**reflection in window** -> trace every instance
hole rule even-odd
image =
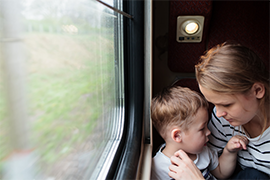
[[[122,99],[123,95],[122,56],[121,44],[122,40],[122,31],[119,27],[122,22],[122,17],[95,1],[83,0],[23,0],[22,7],[22,12],[24,31],[24,41],[26,65],[26,77],[28,105],[28,114],[29,118],[27,122],[30,126],[30,141],[37,158],[34,164],[35,170],[35,177],[40,177],[54,179],[81,179],[87,177],[97,177],[103,166],[110,150],[115,149],[115,142],[118,142],[122,133]],[[0,100],[0,124],[5,123],[6,119],[3,112],[6,106]],[[6,146],[1,146],[1,158],[9,156],[12,152],[4,151]],[[121,4],[112,0],[105,3],[115,6]],[[5,164],[1,163],[1,173],[5,168]],[[1,132],[1,138],[7,136]],[[4,88],[1,80],[0,89]]]

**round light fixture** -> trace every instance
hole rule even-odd
[[[193,15],[195,16],[179,16],[177,17],[176,36],[176,41],[180,43],[198,43],[202,41],[203,32],[204,26],[204,16],[197,16]]]
[[[183,23],[183,28],[186,33],[190,35],[195,34],[197,31],[198,33],[199,28],[199,24],[198,23],[194,21],[189,20]]]

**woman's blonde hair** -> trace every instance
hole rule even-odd
[[[183,128],[183,131],[187,129],[189,124],[191,124],[190,118],[194,116],[197,112],[200,107],[208,109],[208,102],[198,93],[187,88],[182,87],[178,86],[172,86],[163,89],[162,91],[153,98],[151,106],[151,114],[152,122],[154,126],[162,137],[166,139],[165,135],[168,127],[176,126]]]
[[[265,66],[261,59],[251,50],[239,44],[235,44],[223,43],[212,48],[206,53],[200,57],[200,62],[195,67],[196,74],[196,78],[200,86],[218,93],[231,94],[245,94],[250,90],[254,83],[259,82],[264,84],[265,89],[265,93],[264,97],[260,101],[260,109],[264,117],[264,127],[262,133],[266,129],[268,122],[269,95],[269,70]]]

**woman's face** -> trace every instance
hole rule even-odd
[[[251,92],[245,95],[241,94],[229,95],[231,94],[225,94],[219,93],[212,91],[200,86],[200,89],[203,94],[207,100],[215,105],[217,111],[216,115],[218,116],[216,117],[222,117],[226,119],[232,126],[236,126],[243,125],[247,124],[249,121],[254,120],[259,117],[255,115],[257,115],[259,111],[259,102],[257,98],[255,93]]]

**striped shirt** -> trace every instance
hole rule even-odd
[[[249,139],[249,143],[247,146],[247,150],[242,150],[238,152],[238,162],[242,168],[250,167],[261,171],[266,173],[266,174],[270,175],[270,127],[267,128],[262,135],[254,138],[249,138],[245,133],[243,129],[239,126],[235,127],[231,125],[223,118],[218,118],[216,115],[216,109],[214,108],[211,119],[208,124],[208,127],[212,134],[209,137],[209,141],[208,145],[211,149],[217,151],[220,155],[223,149],[226,145],[230,138],[235,135],[241,135],[245,136]]]

